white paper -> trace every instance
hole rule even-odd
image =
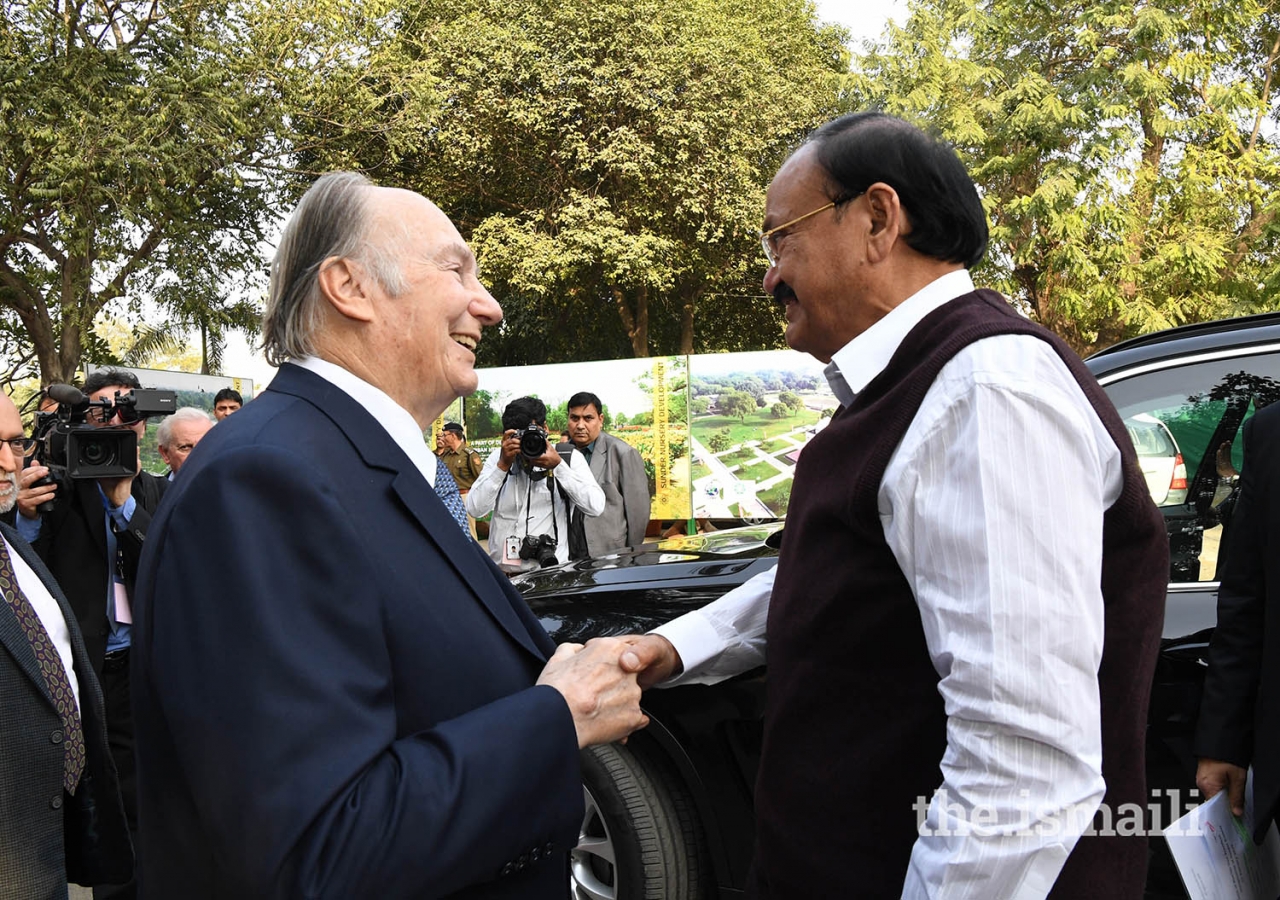
[[[1253,821],[1252,796],[1252,771],[1246,791],[1245,815],[1241,820],[1233,816],[1225,789],[1164,829],[1164,834],[1191,900],[1276,900],[1280,895],[1280,836],[1274,823],[1269,827],[1262,845],[1254,845],[1248,823]]]

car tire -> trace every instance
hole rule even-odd
[[[704,887],[707,876],[701,830],[692,803],[674,773],[660,761],[656,752],[641,746],[634,738],[631,747],[615,744],[586,748],[581,756],[586,808],[578,846],[570,854],[571,900],[700,900],[709,894]]]

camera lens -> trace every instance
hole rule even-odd
[[[520,437],[520,453],[528,459],[535,459],[544,455],[547,451],[547,445],[546,433],[540,429],[532,426],[523,431]]]
[[[82,439],[80,443],[80,465],[93,467],[117,464],[116,453],[116,441],[96,439],[90,437]]]

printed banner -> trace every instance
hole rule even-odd
[[[479,370],[479,389],[465,400],[463,422],[472,445],[485,457],[500,444],[502,411],[511,400],[534,395],[548,406],[547,424],[552,442],[568,440],[567,400],[577,392],[588,391],[601,398],[605,432],[636,447],[644,461],[651,500],[652,519],[688,519],[691,515],[687,374],[688,364],[686,357],[662,357],[485,369]]]

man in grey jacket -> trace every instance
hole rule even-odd
[[[605,511],[596,517],[583,517],[581,513],[575,513],[575,528],[580,517],[589,556],[597,556],[642,543],[650,516],[650,493],[643,461],[639,453],[627,443],[602,432],[602,404],[595,394],[583,391],[572,396],[567,404],[570,439],[578,451],[588,460],[592,474],[605,493]]]

